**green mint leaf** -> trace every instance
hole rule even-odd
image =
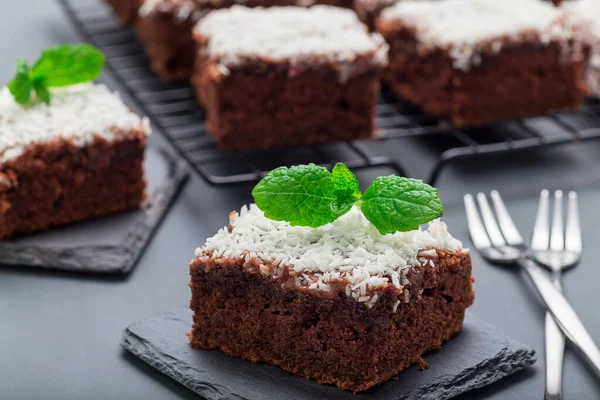
[[[67,44],[49,48],[44,50],[40,58],[34,65],[31,70],[31,78],[36,81],[43,80],[45,88],[67,86],[96,79],[100,74],[104,65],[104,55],[97,49],[91,45],[83,44],[79,44],[73,45]]]
[[[52,47],[44,50],[40,58],[30,69],[26,61],[20,58],[16,60],[16,75],[8,85],[9,90],[17,103],[24,105],[30,102],[32,89],[36,92],[37,98],[45,103],[50,105],[50,93],[48,88],[66,86],[93,80],[99,76],[104,65],[104,55],[93,46],[84,44],[64,45]]]
[[[341,163],[337,163],[332,170],[332,175],[331,179],[334,187],[336,197],[340,199],[352,200],[356,201],[360,199],[362,195],[359,188],[359,183],[354,173],[343,164]]]
[[[36,93],[38,99],[45,103],[46,104],[50,104],[50,93],[43,80],[34,80],[33,83],[33,87]]]
[[[390,234],[400,231],[417,230],[421,224],[429,222],[443,214],[443,207],[436,189],[419,180],[394,176],[378,177],[362,196],[356,176],[344,165],[339,162],[330,172],[325,168],[313,164],[279,168],[272,171],[256,185],[252,193],[258,207],[264,212],[266,217],[278,221],[286,221],[293,225],[298,225],[316,228],[332,222],[350,210],[355,204],[359,204],[364,215],[378,230],[381,234]]]
[[[377,178],[365,192],[362,199],[361,208],[365,216],[378,230],[382,234],[388,234],[418,229],[419,225],[429,222],[443,214],[443,206],[439,198],[437,189],[430,186],[419,180],[394,176],[386,176]]]
[[[30,69],[25,59],[19,58],[16,60],[15,67],[16,73],[14,78],[7,85],[10,92],[13,96],[16,102],[23,105],[27,104],[29,102],[33,85],[29,76]]]
[[[356,200],[350,200],[341,199],[336,196],[336,190],[332,181],[332,173],[325,168],[312,164],[289,167],[281,167],[272,171],[256,185],[252,193],[256,204],[264,212],[266,217],[278,221],[286,221],[295,226],[306,226],[315,228],[332,222],[351,209]]]

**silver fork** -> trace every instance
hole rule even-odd
[[[483,219],[483,224],[472,196],[467,194],[464,199],[469,229],[473,244],[485,259],[492,263],[503,265],[511,264],[520,266],[527,273],[547,308],[565,335],[584,356],[596,374],[600,377],[600,351],[575,312],[561,291],[554,287],[549,275],[528,258],[528,247],[523,240],[509,214],[498,192],[492,190],[491,197],[496,211],[497,221],[484,193],[479,193],[477,197]]]
[[[552,272],[551,277],[553,284],[558,290],[562,290],[560,281],[562,271],[575,265],[580,261],[582,250],[582,243],[576,192],[569,192],[566,228],[566,239],[563,230],[563,193],[559,190],[555,192],[552,222],[552,228],[549,227],[549,194],[548,190],[543,190],[540,195],[538,210],[531,246],[533,258],[540,264],[549,268]],[[546,377],[545,400],[558,400],[562,398],[562,371],[565,340],[563,334],[550,313],[546,313],[545,326]]]

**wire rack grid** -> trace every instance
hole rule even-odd
[[[406,175],[406,167],[396,158],[373,155],[364,142],[351,142],[286,149],[237,152],[224,152],[217,149],[215,141],[205,130],[204,113],[196,103],[193,90],[188,82],[163,82],[150,70],[148,60],[132,29],[121,25],[108,7],[100,0],[58,0],[75,26],[85,39],[101,49],[105,53],[109,70],[189,164],[208,182],[215,185],[228,185],[256,181],[277,166],[312,162],[330,167],[340,160],[353,169],[388,168],[400,175]],[[425,115],[416,106],[397,100],[385,87],[377,106],[377,124],[379,130],[374,141],[384,141],[394,145],[401,145],[401,141],[411,140],[416,141],[422,140],[435,141],[443,144],[435,147],[435,159],[425,180],[434,185],[447,165],[458,160],[562,145],[579,141],[600,139],[600,103],[593,99],[587,100],[580,110],[494,124],[476,128],[458,129]]]

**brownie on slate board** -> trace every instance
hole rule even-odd
[[[105,0],[113,9],[115,13],[124,24],[133,24],[137,19],[139,7],[140,7],[144,0]]]
[[[241,0],[146,0],[140,9],[136,29],[137,34],[145,49],[151,61],[152,68],[162,79],[188,79],[192,73],[194,61],[195,44],[192,38],[192,30],[195,24],[211,10],[226,8],[239,4],[250,7],[292,6],[293,5],[306,6],[314,4],[327,4],[337,6],[352,7],[352,0]]]
[[[57,226],[138,207],[145,198],[145,183],[143,165],[146,137],[151,131],[147,121],[134,114],[122,101],[119,95],[112,92],[104,85],[87,83],[59,89],[49,89],[52,96],[51,106],[40,102],[24,107],[17,104],[7,88],[0,90],[0,239],[20,234],[27,234]]]
[[[294,374],[356,392],[366,390],[395,376],[401,371],[414,364],[427,365],[422,358],[423,353],[436,349],[461,330],[465,310],[474,300],[469,252],[448,233],[446,225],[438,220],[431,221],[428,229],[384,235],[380,235],[356,206],[333,223],[317,228],[308,228],[270,220],[254,204],[230,215],[230,225],[221,230],[196,251],[195,258],[190,263],[192,298],[191,307],[195,315],[190,345],[199,349],[219,349],[230,355],[253,361],[275,364]]]
[[[199,101],[206,111],[207,131],[215,137],[221,149],[235,150],[289,146],[370,138],[375,130],[375,109],[380,86],[380,73],[387,60],[387,46],[379,34],[369,34],[351,10],[329,6],[299,7],[249,8],[234,5],[231,9],[214,11],[202,20],[193,31],[198,45],[196,65],[192,80]]]
[[[386,78],[397,95],[413,102],[430,114],[460,127],[483,124],[503,120],[540,115],[556,110],[579,108],[587,92],[584,80],[585,68],[585,45],[574,39],[571,27],[561,22],[561,11],[549,3],[532,0],[405,0],[384,10],[377,22],[377,29],[390,45],[390,66]]]

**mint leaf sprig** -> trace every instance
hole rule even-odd
[[[32,92],[36,93],[37,98],[46,104],[50,104],[51,98],[49,87],[62,87],[90,81],[96,79],[100,74],[104,66],[104,56],[100,50],[88,44],[66,44],[49,48],[43,51],[40,57],[31,68],[23,58],[17,59],[15,67],[16,73],[14,77],[7,85],[16,102],[22,105],[26,105],[30,103]]]
[[[265,214],[267,218],[279,221],[286,221],[295,226],[305,226],[316,228],[332,222],[349,211],[354,205],[358,206],[366,217],[377,229],[382,234],[390,234],[418,229],[419,225],[429,222],[443,214],[443,206],[436,189],[420,180],[391,175],[377,178],[365,192],[361,193],[357,178],[343,163],[337,163],[330,173],[326,168],[311,164],[276,168],[257,184],[252,193],[256,204]]]

